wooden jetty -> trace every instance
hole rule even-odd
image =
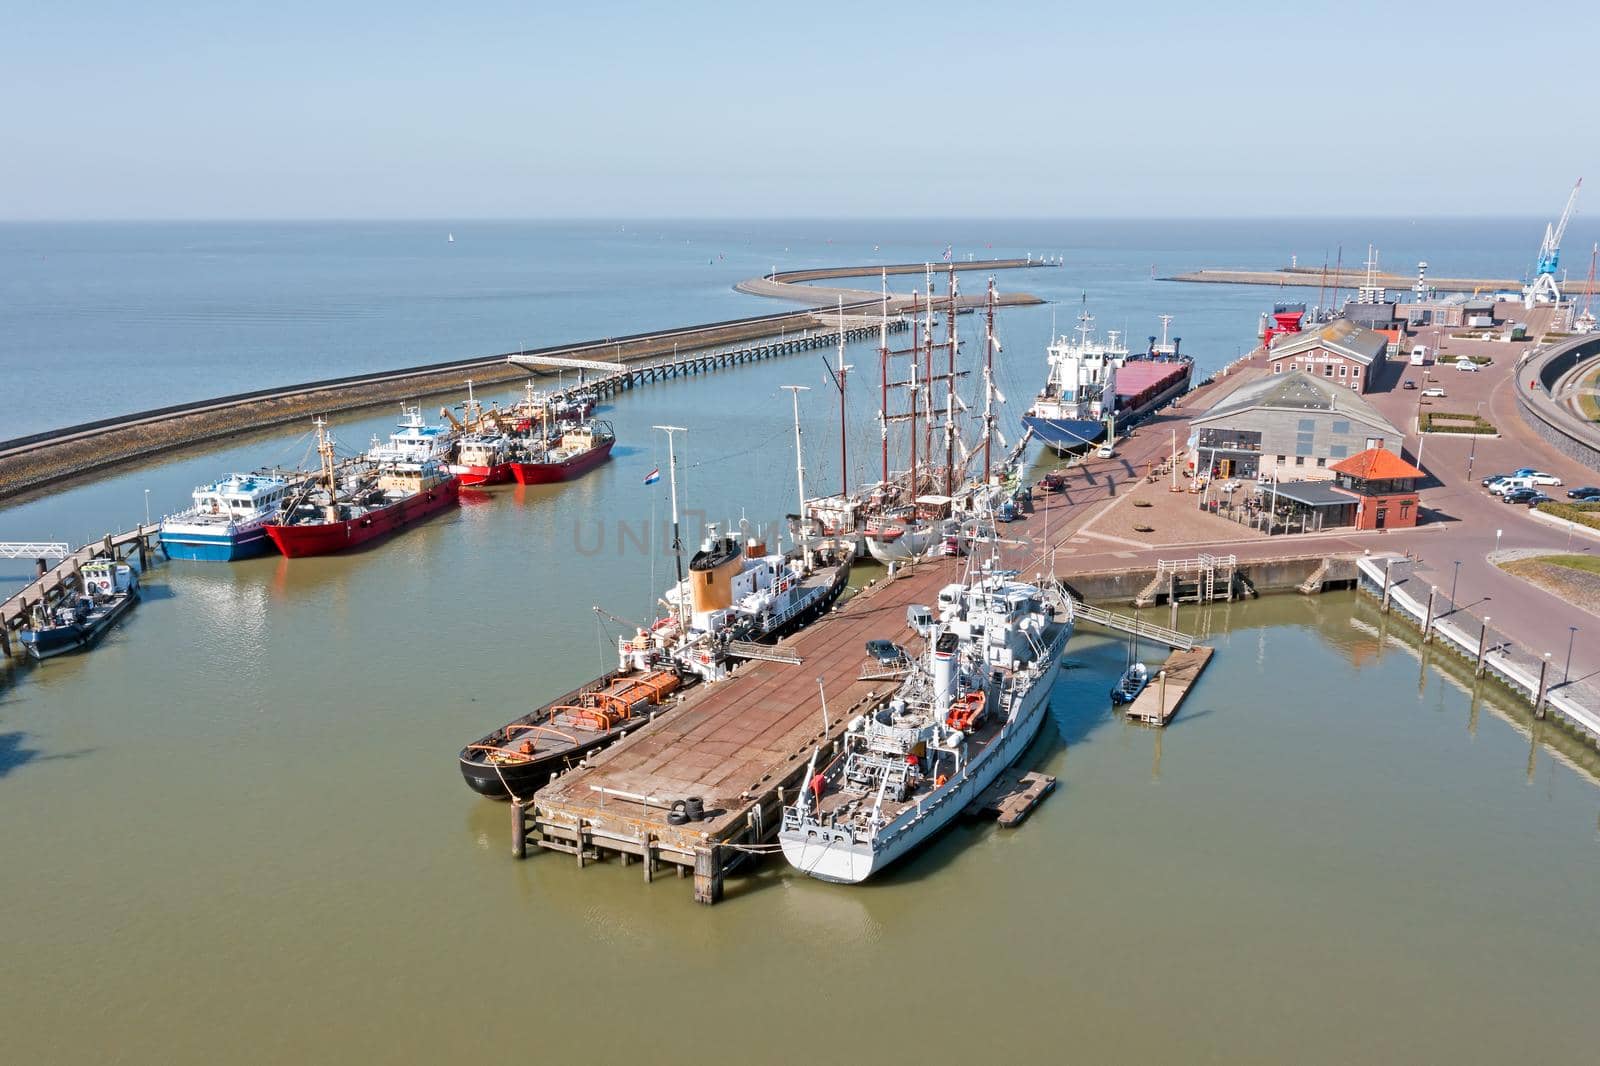
[[[557,778],[524,803],[513,804],[513,854],[523,856],[529,843],[573,855],[580,866],[611,854],[626,864],[642,859],[644,880],[651,881],[661,861],[675,864],[680,877],[693,870],[696,900],[711,904],[722,898],[724,874],[779,829],[783,805],[794,798],[813,752],[835,750],[849,721],[882,705],[898,687],[897,679],[862,679],[866,641],[882,637],[904,642],[915,655],[920,642],[908,636],[904,607],[912,603],[933,604],[940,587],[960,578],[962,559],[920,563],[901,577],[883,580],[777,647],[801,664],[768,659],[743,663],[729,680],[692,691],[677,709]],[[673,803],[698,797],[706,810],[703,819],[679,823],[669,817]],[[827,700],[826,722],[818,689]]]
[[[1013,767],[1007,770],[967,808],[966,814],[977,817],[994,816],[1002,828],[1012,828],[1020,824],[1028,815],[1056,786],[1056,777],[1038,772],[1024,772]]]
[[[1158,673],[1132,703],[1126,705],[1125,712],[1129,719],[1153,725],[1164,726],[1174,717],[1191,688],[1210,661],[1214,652],[1212,647],[1202,645],[1187,649],[1175,650],[1161,667]]]
[[[35,579],[0,603],[0,659],[22,654],[20,647],[13,648],[13,632],[25,627],[31,607],[40,602],[51,608],[63,598],[74,594],[82,587],[81,566],[95,559],[122,560],[137,553],[141,572],[148,568],[151,552],[159,546],[159,523],[151,523],[121,533],[108,534],[100,540],[71,552],[54,567],[45,567],[43,557],[38,561],[39,573]],[[21,552],[6,553],[15,556]]]

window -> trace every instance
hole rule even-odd
[[[1304,466],[1305,456],[1301,455],[1297,455],[1295,458],[1295,466],[1299,467]]]
[[[1331,445],[1329,449],[1330,458],[1341,459],[1348,457],[1348,449],[1346,445]]]
[[[1347,377],[1348,367],[1344,364],[1340,364],[1339,371],[1339,377],[1343,378]]]
[[[1281,361],[1275,361],[1273,365],[1273,370],[1274,374],[1278,374],[1282,372],[1282,365]]]
[[[1349,434],[1351,430],[1350,421],[1336,421],[1332,423],[1332,432],[1335,434]]]
[[[1298,363],[1291,363],[1290,368],[1291,372],[1296,372],[1299,368]]]
[[[1320,468],[1326,467],[1326,457],[1316,457],[1316,466]]]
[[[1358,365],[1351,368],[1351,377],[1359,377],[1360,375],[1361,369]]]
[[[1283,464],[1287,461],[1287,456],[1282,454],[1276,455],[1276,462],[1279,464]]]
[[[1408,516],[1412,505],[1411,501],[1400,501],[1400,515],[1403,519]]]
[[[1332,363],[1328,363],[1324,367],[1325,376],[1330,378],[1334,376],[1334,367]]]

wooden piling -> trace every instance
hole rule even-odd
[[[3,657],[7,659],[11,658],[12,654],[9,627],[0,623],[0,653],[3,653]]]
[[[513,800],[511,804],[512,836],[512,854],[515,859],[522,859],[526,857],[527,826],[526,821],[526,811],[522,803]]]
[[[648,884],[653,882],[656,863],[652,848],[652,833],[646,828],[641,830],[640,837],[644,882]]]
[[[700,847],[695,850],[694,883],[694,897],[696,902],[710,905],[718,902],[722,899],[724,886],[719,846]]]
[[[1381,602],[1381,610],[1384,614],[1390,611],[1391,592],[1391,578],[1390,574],[1392,559],[1386,559],[1384,566],[1384,578]]]
[[[1482,677],[1484,673],[1484,664],[1487,633],[1490,616],[1486,615],[1483,620],[1480,630],[1480,638],[1477,651],[1474,673],[1474,677]]]
[[[1535,701],[1535,719],[1542,719],[1546,716],[1547,674],[1549,663],[1549,657],[1547,654],[1541,661],[1537,695]]]
[[[1432,643],[1432,623],[1434,618],[1435,602],[1437,586],[1430,586],[1430,590],[1427,603],[1425,620],[1423,625],[1422,640],[1424,644]]]

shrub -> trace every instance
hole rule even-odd
[[[1476,413],[1436,412],[1422,412],[1420,426],[1423,433],[1447,433],[1497,435],[1497,427]]]
[[[1600,503],[1588,503],[1578,504],[1554,502],[1540,503],[1537,509],[1557,517],[1596,529],[1600,529]]]

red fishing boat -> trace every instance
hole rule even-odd
[[[608,421],[592,420],[563,432],[559,439],[546,442],[534,441],[527,445],[521,458],[511,463],[511,470],[519,484],[527,485],[553,483],[574,479],[604,462],[609,456],[616,439]]]
[[[318,448],[323,460],[323,471],[304,486],[265,527],[268,536],[285,557],[300,557],[333,553],[372,541],[458,504],[460,481],[435,460],[387,460],[375,466],[336,468],[332,442],[325,432],[325,421],[317,420]]]
[[[485,486],[508,483],[514,479],[511,468],[515,450],[515,439],[504,434],[486,433],[474,433],[464,436],[457,442],[455,460],[448,467],[449,472],[457,476],[463,487]]]

